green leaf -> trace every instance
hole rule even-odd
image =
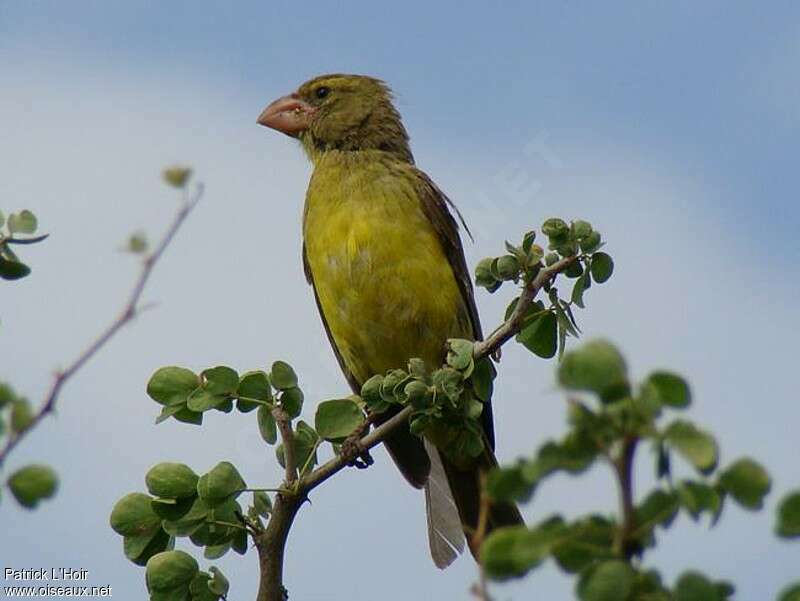
[[[198,497],[193,500],[189,509],[179,517],[175,519],[166,519],[163,523],[163,527],[166,532],[173,536],[188,536],[194,533],[203,523],[206,519],[211,509],[207,503]],[[159,503],[153,503],[154,508],[158,507]],[[156,513],[164,513],[161,511],[156,511]],[[180,501],[179,504],[183,503],[185,501]]]
[[[122,498],[115,504],[110,517],[110,524],[113,530],[122,536],[139,536],[157,531],[161,525],[161,518],[154,511],[152,507],[152,497],[143,493],[130,493]]]
[[[233,369],[226,366],[218,366],[213,368],[207,369],[201,372],[201,379],[203,384],[203,388],[208,392],[215,395],[233,395],[236,391],[239,385],[239,374]]]
[[[699,471],[706,474],[711,472],[716,468],[718,460],[718,449],[715,439],[708,433],[699,429],[693,423],[683,420],[675,420],[667,428],[663,436],[670,446],[677,451]]]
[[[687,481],[682,481],[676,489],[682,505],[696,521],[704,510],[712,516],[717,515],[721,509],[722,503],[722,499],[717,491],[713,487],[701,482]]]
[[[190,601],[217,601],[221,598],[209,589],[211,579],[211,575],[206,572],[200,571],[192,581],[189,588],[190,595]],[[230,549],[230,544],[220,545]]]
[[[664,371],[657,371],[649,375],[642,385],[642,389],[641,396],[651,402],[656,402],[663,405],[675,408],[685,408],[689,406],[691,402],[691,392],[687,382],[679,375]]]
[[[778,506],[777,515],[776,534],[781,537],[786,538],[795,538],[800,537],[800,491],[794,491],[783,498]]]
[[[0,408],[2,408],[8,404],[13,402],[18,399],[18,397],[13,388],[8,384],[4,382],[0,382]]]
[[[146,252],[148,248],[148,243],[145,234],[140,232],[137,232],[129,237],[125,250],[134,254],[142,254]]]
[[[150,558],[146,565],[146,581],[148,590],[152,592],[167,591],[185,586],[188,592],[189,585],[199,571],[199,567],[195,559],[185,552],[172,550],[159,553]]]
[[[28,429],[32,423],[34,418],[30,403],[24,398],[19,397],[13,401],[11,409],[11,416],[10,423],[12,432],[16,433],[20,433]]]
[[[280,402],[282,407],[290,418],[295,418],[301,415],[304,397],[302,390],[299,388],[295,387],[284,390],[280,397]]]
[[[268,375],[265,371],[251,371],[242,375],[236,392],[236,396],[241,397],[246,397],[262,401],[271,403],[273,399],[272,390]],[[242,412],[249,412],[261,406],[257,403],[250,401],[240,399],[237,400],[237,408]]]
[[[591,391],[599,395],[602,401],[611,402],[623,398],[629,394],[630,388],[627,377],[627,367],[623,357],[613,345],[603,340],[598,340],[585,343],[577,349],[565,354],[558,370],[559,383],[566,389]]]
[[[2,256],[0,256],[0,278],[10,281],[17,280],[27,276],[31,273],[31,269],[22,262],[14,260],[9,260]]]
[[[612,560],[592,565],[583,572],[577,584],[576,591],[581,601],[623,601],[628,598],[633,588],[635,574],[632,568],[627,563],[617,560]]]
[[[571,525],[560,541],[555,544],[552,550],[552,554],[559,566],[568,573],[578,573],[599,560],[614,559],[613,547],[616,525],[604,516],[592,515]]]
[[[583,309],[585,306],[583,299],[583,295],[586,289],[588,289],[591,285],[591,278],[588,271],[584,271],[582,275],[575,282],[571,295],[571,301],[579,307]]]
[[[169,521],[178,521],[188,514],[193,508],[198,497],[196,491],[190,496],[183,497],[178,499],[174,498],[157,498],[152,500],[151,505],[154,512],[163,519]]]
[[[495,286],[497,282],[491,271],[491,267],[493,262],[493,258],[483,258],[477,265],[475,269],[475,282],[477,286],[488,288]]]
[[[592,277],[596,283],[601,284],[607,281],[612,275],[614,268],[614,264],[612,258],[607,254],[603,252],[598,252],[592,255],[590,268]]]
[[[156,497],[180,499],[193,496],[197,493],[198,475],[186,465],[181,463],[162,462],[151,468],[146,475],[145,481],[149,492]]]
[[[447,341],[448,351],[446,360],[448,365],[460,371],[466,370],[473,361],[473,352],[474,342],[462,339],[450,339]]]
[[[800,582],[796,582],[784,588],[779,594],[778,601],[800,601]]]
[[[231,546],[234,551],[240,555],[244,555],[248,550],[248,535],[247,531],[241,529],[237,529],[234,533],[232,537]]]
[[[694,571],[687,571],[680,576],[676,584],[674,591],[674,597],[675,601],[715,601],[719,599],[716,588],[712,582],[701,573]]]
[[[549,247],[555,250],[563,257],[571,257],[576,255],[578,251],[578,246],[576,242],[570,240],[563,242],[555,241],[551,238]]]
[[[147,394],[155,401],[166,406],[184,403],[188,397],[200,384],[198,376],[188,369],[174,366],[159,368],[150,378],[147,388]]]
[[[534,242],[535,241],[536,233],[535,231],[528,231],[523,235],[522,249],[525,254],[529,253]]]
[[[38,225],[36,216],[29,210],[23,210],[18,213],[10,215],[8,219],[8,228],[11,233],[16,233],[33,234],[36,230]]]
[[[758,510],[762,508],[764,498],[771,488],[771,481],[769,475],[761,465],[749,458],[744,458],[735,462],[720,474],[719,483],[740,505],[748,509]]]
[[[215,505],[240,492],[246,488],[246,484],[236,468],[229,462],[219,462],[212,470],[200,477],[197,486],[197,490],[200,498],[209,503]]]
[[[584,272],[583,266],[580,261],[574,261],[564,270],[563,274],[569,278],[577,278],[581,276]]]
[[[313,469],[317,462],[316,449],[319,438],[315,430],[301,419],[297,424],[294,434],[294,446],[296,467],[300,473],[305,465],[307,470]],[[279,463],[285,468],[282,445],[277,448]]]
[[[221,406],[230,398],[224,394],[215,394],[205,388],[198,388],[191,393],[187,400],[187,406],[191,411],[199,413]]]
[[[257,514],[261,516],[266,517],[272,512],[272,504],[268,495],[263,491],[253,491],[253,506],[255,509]]]
[[[263,440],[269,444],[274,444],[277,440],[277,425],[273,416],[270,408],[266,406],[262,406],[258,408],[257,417],[259,431]]]
[[[487,357],[476,362],[471,378],[475,395],[483,402],[487,402],[491,399],[493,391],[493,380],[495,375],[495,371],[491,360]]]
[[[178,410],[172,414],[177,421],[198,425],[203,423],[203,413],[198,413],[191,410],[185,405],[178,406]],[[167,409],[171,408],[165,407],[162,411],[162,415]]]
[[[522,329],[516,336],[517,341],[521,343],[529,350],[538,356],[547,359],[551,358],[556,354],[557,346],[557,318],[553,312],[548,311],[526,325]]]
[[[318,433],[304,421],[300,420],[295,431],[295,446],[296,456],[298,463],[298,470],[300,470],[307,464],[306,469],[313,469],[317,462],[316,453],[316,449],[319,438]]]
[[[421,410],[427,408],[430,404],[433,398],[433,394],[431,388],[423,382],[418,380],[412,380],[405,385],[404,389],[404,393],[409,403],[414,407]]]
[[[433,384],[437,390],[444,394],[454,403],[458,402],[460,396],[463,391],[463,378],[461,373],[449,367],[445,367],[434,372],[432,378]]]
[[[530,494],[533,488],[525,476],[522,463],[518,463],[517,465],[509,467],[495,468],[489,472],[486,483],[486,492],[493,500],[498,501],[525,500]]]
[[[324,401],[318,405],[315,416],[315,428],[320,437],[326,440],[336,442],[342,441],[364,423],[365,419],[361,409],[354,401],[347,399]]]
[[[583,253],[592,253],[598,249],[601,245],[601,236],[599,232],[594,231],[587,236],[579,241],[580,247]]]
[[[220,596],[226,596],[229,589],[229,583],[227,579],[218,568],[212,566],[209,570],[212,575],[212,579],[209,581],[208,586],[211,592]]]
[[[165,182],[171,186],[180,189],[185,187],[192,173],[192,169],[187,167],[177,165],[163,170],[162,175]]]
[[[523,525],[497,528],[486,539],[481,549],[481,560],[488,576],[496,580],[504,580],[522,576],[546,559],[552,546],[564,529],[563,520],[559,517],[549,519],[531,530]]]
[[[371,377],[362,385],[361,396],[368,408],[376,412],[380,412],[386,409],[388,405],[383,399],[381,393],[383,382],[383,376],[378,374]]]
[[[35,508],[41,500],[53,497],[58,489],[58,477],[53,469],[45,465],[33,464],[22,468],[14,472],[8,479],[7,483],[14,497],[24,508]]]
[[[240,530],[240,526],[230,526],[225,524],[239,524],[242,507],[232,498],[227,498],[225,501],[209,509],[206,523],[202,523],[189,534],[191,542],[199,546],[215,546],[230,542],[234,534]],[[216,522],[224,522],[224,524]]]
[[[280,390],[284,390],[297,387],[298,383],[297,377],[293,369],[288,363],[281,361],[277,361],[273,363],[271,370],[270,379],[275,387]]]
[[[541,229],[542,233],[543,233],[550,238],[554,238],[559,239],[564,238],[568,235],[570,230],[566,222],[558,218],[550,218],[543,223]]]
[[[679,507],[678,497],[673,493],[658,489],[656,489],[649,494],[642,503],[637,506],[635,510],[635,522],[636,526],[633,535],[636,538],[647,537],[658,524],[666,528],[669,527],[677,514]]]
[[[571,230],[573,235],[576,239],[581,240],[592,234],[593,230],[592,226],[589,222],[581,220],[574,220],[572,224]]]
[[[492,267],[493,274],[500,280],[515,280],[519,275],[520,265],[518,259],[512,255],[503,255],[497,259],[497,262]]]
[[[218,559],[222,557],[230,550],[231,546],[231,542],[227,542],[217,545],[207,546],[204,551],[204,558],[213,560]]]
[[[126,557],[135,564],[140,566],[144,566],[150,558],[156,554],[171,549],[174,543],[174,539],[163,530],[159,528],[157,531],[137,536],[127,536],[123,537],[123,551]]]

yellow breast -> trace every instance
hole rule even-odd
[[[318,162],[308,190],[303,228],[307,257],[322,311],[337,347],[348,368],[360,383],[376,373],[405,365],[410,357],[422,357],[430,367],[438,367],[444,356],[444,342],[451,337],[471,337],[472,333],[467,310],[449,263],[434,229],[424,213],[417,193],[415,172],[410,165],[373,157],[353,157],[353,153],[326,153],[332,156]]]

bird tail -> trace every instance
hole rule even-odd
[[[497,465],[497,460],[488,445],[478,462],[468,467],[461,467],[450,461],[432,444],[426,440],[425,445],[431,460],[431,471],[425,487],[426,508],[430,549],[435,565],[441,569],[446,568],[463,551],[465,538],[474,558],[479,562],[480,542],[475,536],[479,528],[481,496],[481,485],[484,475]],[[517,525],[524,523],[516,504],[504,502],[490,505],[485,535],[499,527]]]

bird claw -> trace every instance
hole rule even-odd
[[[366,469],[375,462],[368,450],[362,445],[361,440],[357,439],[348,439],[343,442],[341,449],[341,453],[347,460],[347,465],[361,469]]]

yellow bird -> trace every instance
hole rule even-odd
[[[445,358],[445,343],[448,338],[481,339],[482,333],[456,221],[447,207],[454,207],[432,180],[415,166],[407,134],[388,88],[382,81],[367,76],[332,74],[311,79],[294,93],[270,103],[257,122],[298,139],[315,167],[307,191],[303,222],[303,261],[328,337],[345,376],[356,394],[370,376],[405,366],[410,358],[421,357],[430,370],[441,366]],[[464,535],[477,559],[477,541],[472,540],[478,525],[481,474],[495,465],[491,404],[486,403],[482,412],[486,452],[478,459],[447,457],[429,442],[402,428],[386,440],[386,447],[406,479],[417,488],[425,487],[431,555],[439,568],[447,567],[463,549]],[[516,506],[498,503],[490,509],[488,528],[522,523]]]

